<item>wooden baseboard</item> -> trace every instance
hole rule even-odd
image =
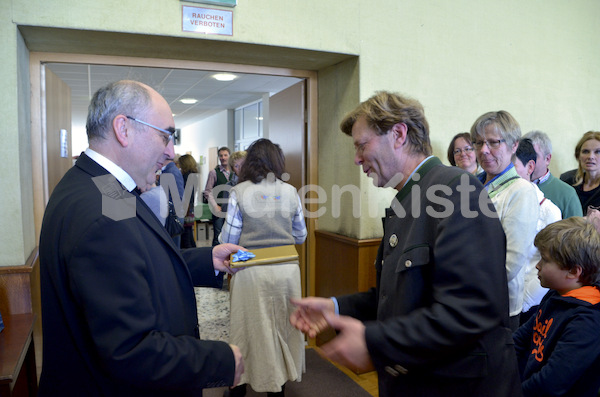
[[[315,272],[316,296],[326,297],[337,296],[365,291],[376,285],[376,272],[374,264],[381,239],[369,239],[361,240],[329,232],[317,230],[315,234],[316,251]],[[332,330],[328,330],[317,336],[315,345],[320,346],[334,338],[336,333]]]
[[[33,334],[37,366],[41,366],[42,339],[41,304],[40,281],[40,271],[38,247],[36,247],[30,255],[26,263],[18,266],[0,267],[0,313],[4,316],[15,315],[29,313],[34,313],[36,318],[34,326]]]

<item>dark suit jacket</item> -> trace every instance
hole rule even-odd
[[[220,280],[215,276],[210,248],[187,250],[182,254],[151,211],[137,195],[126,192],[118,182],[106,184],[109,173],[83,153],[74,167],[70,169],[55,189],[49,201],[43,221],[40,243],[40,254],[43,330],[43,364],[39,392],[39,396],[201,396],[201,388],[233,384],[235,366],[233,354],[227,343],[199,339],[194,285],[218,286]],[[126,219],[113,220],[115,211]]]
[[[446,167],[435,157],[425,163],[397,195],[392,209],[388,209],[384,221],[384,234],[376,262],[377,287],[367,292],[338,297],[340,313],[366,321],[366,342],[372,360],[378,372],[380,396],[441,396],[521,396],[521,390],[514,348],[508,324],[508,295],[505,265],[506,238],[493,206],[484,190],[482,200],[489,216],[484,215],[478,203],[483,187],[477,179],[456,167]],[[471,191],[460,194],[461,179]]]

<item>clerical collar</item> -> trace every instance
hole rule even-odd
[[[101,154],[89,148],[85,149],[85,154],[104,168],[111,174],[130,192],[136,188],[136,184],[129,174],[116,164],[112,161]]]

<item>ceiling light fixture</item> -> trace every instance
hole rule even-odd
[[[229,73],[218,73],[211,76],[218,81],[231,81],[237,78],[237,76],[233,74]]]
[[[194,104],[198,102],[198,100],[194,98],[183,98],[179,100],[181,101],[180,102],[184,104],[189,105]]]

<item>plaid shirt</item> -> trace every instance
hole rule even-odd
[[[229,243],[238,244],[242,230],[243,223],[242,214],[237,203],[237,195],[233,189],[230,194],[226,219],[218,239],[220,243]],[[301,202],[298,196],[298,206],[296,211],[292,220],[292,235],[294,238],[296,244],[302,244],[305,240],[307,235],[307,231],[304,219]]]

